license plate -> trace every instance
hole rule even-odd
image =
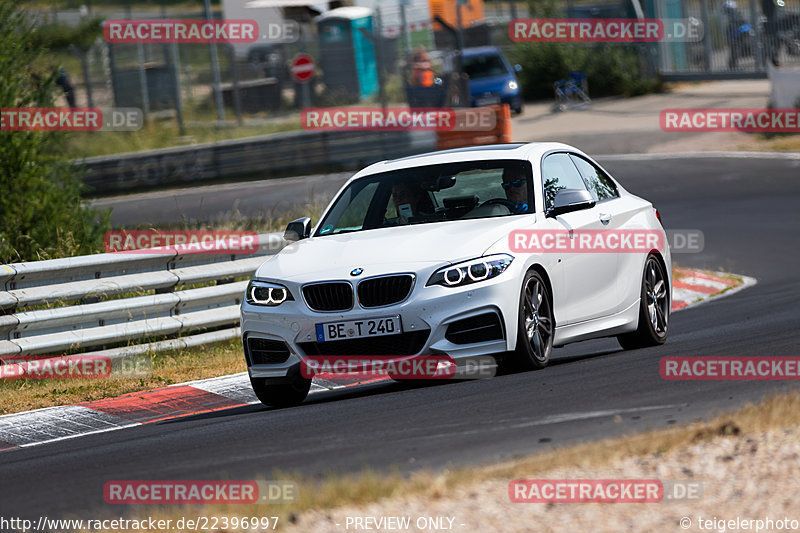
[[[486,97],[478,98],[477,100],[477,104],[478,106],[482,106],[498,104],[500,103],[500,98],[496,96],[489,96],[491,97]]]
[[[317,342],[322,342],[399,334],[403,332],[399,315],[379,318],[323,323],[316,324],[316,330]]]

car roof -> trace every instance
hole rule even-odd
[[[367,7],[361,6],[343,6],[345,7],[336,8],[326,12],[317,17],[316,20],[318,22],[330,19],[341,18],[353,20],[359,19],[371,16],[373,15],[373,10]]]
[[[375,163],[359,171],[352,179],[358,178],[379,173],[422,166],[477,160],[508,159],[528,160],[542,157],[544,153],[554,150],[566,150],[583,153],[579,150],[566,144],[553,142],[536,142],[532,143],[512,143],[474,146],[444,150],[416,155]]]
[[[461,51],[464,56],[472,56],[488,54],[493,54],[502,55],[500,51],[497,47],[491,46],[483,46],[479,47],[466,48]]]

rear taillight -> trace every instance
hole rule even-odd
[[[655,208],[654,207],[654,211],[657,218],[663,227],[663,222],[660,215],[659,211]]]

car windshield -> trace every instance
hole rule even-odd
[[[463,59],[463,69],[468,75],[470,79],[478,79],[499,76],[503,76],[508,74],[508,70],[504,62],[500,56],[496,54],[487,54],[465,57]]]
[[[388,227],[465,219],[484,218],[524,214],[532,211],[531,163],[518,160],[491,160],[424,166],[376,174],[355,181],[349,185],[337,199],[320,224],[316,236],[327,235]]]

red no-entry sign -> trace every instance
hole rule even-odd
[[[309,54],[300,53],[294,57],[291,66],[291,73],[298,82],[307,82],[312,78],[315,66],[313,58]]]

